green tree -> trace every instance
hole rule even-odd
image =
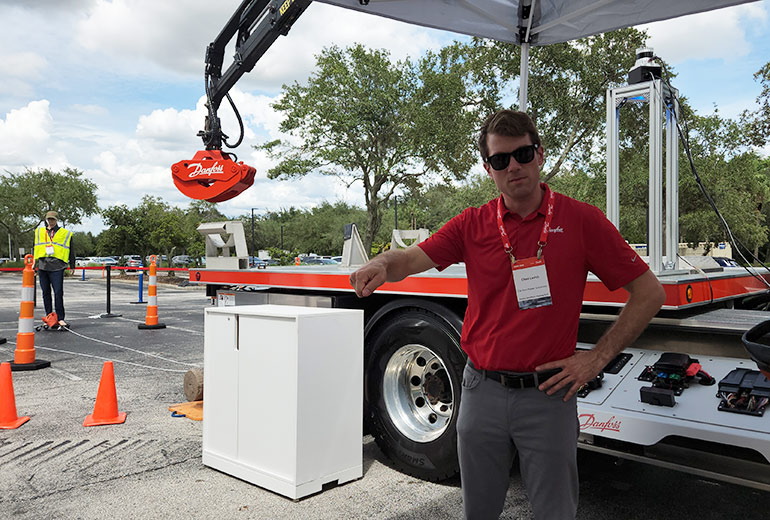
[[[96,192],[97,188],[93,182],[84,178],[81,171],[71,168],[66,168],[59,172],[48,169],[26,170],[22,173],[10,173],[0,179],[0,200],[4,201],[0,207],[0,223],[11,236],[12,240],[20,247],[31,246],[34,239],[32,231],[42,222],[47,211],[54,210],[58,212],[60,224],[64,227],[82,222],[83,218],[98,213]]]
[[[175,252],[187,250],[192,236],[191,228],[184,211],[178,208],[173,208],[159,197],[145,196],[137,208],[129,208],[124,205],[110,207],[104,210],[105,222],[110,227],[99,235],[97,247],[101,254],[140,254],[143,258],[150,254],[166,254],[170,258]]]
[[[75,254],[80,257],[94,256],[96,253],[96,240],[91,232],[83,232],[75,231],[72,236],[71,243],[71,247]]]
[[[340,177],[348,186],[359,181],[363,184],[367,216],[364,243],[369,248],[381,225],[382,204],[390,199],[397,187],[414,188],[425,182],[430,174],[446,180],[463,178],[475,159],[469,149],[479,109],[472,92],[457,77],[464,64],[450,56],[430,54],[417,66],[408,60],[392,63],[386,50],[371,50],[358,45],[343,50],[333,46],[317,55],[317,67],[305,85],[295,84],[284,88],[280,100],[272,106],[285,114],[280,128],[298,139],[292,142],[272,141],[260,147],[281,161],[268,172],[269,178],[294,178],[313,172]]]
[[[570,42],[532,48],[530,56],[528,102],[526,109],[537,125],[547,154],[543,180],[549,181],[555,176],[580,166],[585,169],[595,155],[597,143],[602,140],[606,110],[605,105],[606,88],[625,83],[625,75],[634,63],[636,49],[645,45],[646,33],[632,28],[627,28]],[[510,106],[518,110],[518,101],[511,99],[510,92],[515,89],[514,82],[518,79],[520,67],[520,47],[504,42],[493,42],[477,38],[466,44],[457,44],[459,51],[467,57],[469,72],[478,84],[476,91],[487,97],[483,105],[499,108]]]
[[[762,204],[768,200],[767,161],[761,159],[740,139],[746,129],[740,122],[722,118],[716,111],[708,116],[693,116],[690,122],[689,140],[695,166],[704,185],[735,236],[751,252],[767,241],[767,230],[761,210]],[[696,183],[693,175],[680,176],[680,231],[683,242],[709,241],[717,242],[729,239],[714,211],[710,208]],[[679,168],[689,173],[689,164],[682,161]]]
[[[140,228],[137,224],[139,219],[136,209],[131,209],[124,205],[117,205],[102,210],[103,222],[110,227],[100,234],[98,240],[99,252],[104,255],[109,254],[123,255],[130,254],[142,254],[145,250],[145,239]]]
[[[759,106],[755,111],[744,111],[741,118],[749,121],[750,128],[749,137],[751,143],[757,146],[763,146],[770,141],[770,61],[754,74],[754,79],[759,81],[762,87],[761,93],[756,100]]]

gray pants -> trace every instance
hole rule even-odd
[[[540,520],[575,519],[578,500],[578,480],[576,456],[579,427],[575,396],[568,402],[563,402],[564,390],[550,396],[536,388],[518,389],[507,388],[498,382],[484,377],[481,371],[466,364],[463,376],[461,401],[457,427],[459,456],[465,517],[469,520],[497,519],[502,512],[508,487],[510,470],[514,455],[518,449],[522,477],[535,518]]]

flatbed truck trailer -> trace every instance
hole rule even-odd
[[[644,53],[632,85],[607,89],[607,215],[612,224],[619,225],[618,110],[627,105],[646,101],[650,108],[650,161],[648,233],[649,263],[666,290],[666,304],[641,337],[606,367],[602,377],[585,386],[578,401],[581,447],[625,458],[642,460],[770,491],[770,417],[762,416],[770,391],[743,347],[741,335],[769,319],[767,269],[751,273],[740,268],[682,269],[679,263],[677,139],[678,93],[654,71]],[[190,269],[190,282],[207,285],[207,293],[217,305],[284,304],[361,309],[365,314],[364,403],[366,426],[386,455],[404,472],[430,480],[442,480],[458,472],[455,428],[465,356],[459,344],[467,297],[467,283],[463,266],[411,276],[401,282],[385,284],[371,297],[359,300],[347,282],[353,267],[293,267],[259,270],[217,269],[209,262],[210,269]],[[322,0],[338,6],[411,23],[514,43],[521,47],[519,106],[526,111],[529,47],[564,42],[610,30],[743,3],[751,0],[702,0],[698,2],[653,2],[496,0],[468,3],[439,0],[371,2],[364,0]],[[205,75],[208,115],[201,135],[206,149],[171,167],[176,186],[189,197],[221,203],[251,186],[256,171],[221,150],[227,144],[217,113],[230,88],[253,67],[278,36],[286,33],[311,2],[307,0],[245,0],[207,49]],[[626,298],[624,290],[609,292],[599,280],[588,277],[577,347],[589,349],[619,312]],[[228,42],[235,39],[236,55],[232,64],[223,71],[223,55]],[[663,115],[665,119],[666,172],[663,179]],[[359,369],[340,365],[339,370]]]
[[[758,310],[770,300],[765,284],[742,268],[727,267],[710,270],[668,271],[658,276],[666,292],[666,303],[639,339],[604,369],[600,385],[578,398],[579,447],[617,457],[642,461],[707,477],[770,491],[770,416],[719,410],[721,381],[738,368],[753,373],[756,368],[740,340],[745,331],[770,319],[770,311]],[[440,271],[433,270],[385,285],[369,298],[357,298],[348,280],[355,267],[331,266],[300,266],[234,270],[190,269],[190,282],[205,285],[214,305],[283,304],[364,310],[364,426],[398,469],[412,475],[435,482],[457,474],[456,425],[465,355],[460,346],[462,322],[467,301],[467,281],[463,264]],[[625,290],[610,291],[589,273],[579,329],[578,348],[589,349],[616,318],[626,298]],[[693,360],[714,380],[712,385],[695,377],[676,396],[662,396],[675,402],[644,402],[641,397],[642,388],[650,388],[649,367],[671,356]],[[759,275],[770,278],[768,273],[760,269]],[[356,368],[340,366],[340,371]]]

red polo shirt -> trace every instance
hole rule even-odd
[[[542,363],[566,358],[573,354],[576,345],[578,324],[587,273],[591,270],[611,291],[624,286],[648,270],[648,266],[626,242],[598,208],[556,192],[553,217],[543,254],[553,303],[549,306],[523,310],[518,307],[509,258],[503,247],[497,224],[497,198],[478,208],[468,208],[419,245],[441,270],[454,263],[465,262],[468,282],[468,303],[462,330],[462,346],[475,366],[481,369],[529,372]],[[550,188],[543,182],[544,198],[538,210],[523,218],[504,209],[503,222],[516,259],[535,257],[544,220]]]

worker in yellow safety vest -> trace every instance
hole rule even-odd
[[[54,307],[58,321],[50,328],[57,329],[69,327],[65,319],[63,293],[63,285],[64,271],[68,268],[74,268],[74,257],[71,253],[71,232],[58,225],[58,213],[54,211],[48,211],[45,216],[46,226],[39,227],[35,232],[34,258],[37,264],[43,301],[46,315],[50,316]],[[52,306],[51,289],[53,287],[54,299]]]

